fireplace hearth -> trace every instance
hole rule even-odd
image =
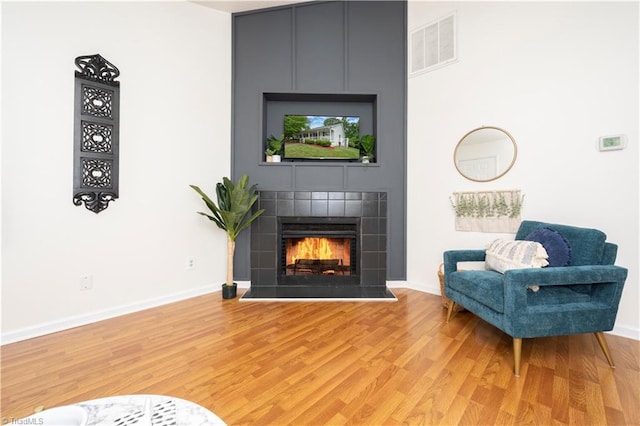
[[[256,208],[265,208],[265,213],[251,226],[251,289],[244,294],[243,299],[262,298],[371,298],[396,299],[386,286],[386,263],[387,195],[383,192],[356,192],[260,191]]]

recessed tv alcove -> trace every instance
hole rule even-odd
[[[263,97],[263,128],[262,137],[263,151],[266,146],[266,139],[272,135],[277,137],[284,134],[285,116],[292,116],[359,117],[359,136],[370,134],[376,136],[377,132],[377,94],[347,93],[336,94],[332,93],[281,93],[264,92]],[[353,162],[360,160],[357,158],[288,158],[284,157],[285,162],[307,161],[330,162]]]

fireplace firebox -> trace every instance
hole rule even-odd
[[[278,234],[280,239],[278,284],[285,285],[303,285],[312,282],[318,284],[349,284],[356,285],[360,284],[359,269],[359,244],[360,218],[342,217],[278,217]]]

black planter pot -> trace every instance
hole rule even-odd
[[[232,299],[236,297],[237,293],[237,285],[238,284],[234,283],[231,285],[223,284],[222,287],[222,295],[223,299]]]

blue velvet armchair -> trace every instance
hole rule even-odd
[[[606,242],[606,235],[599,230],[531,221],[522,221],[514,240],[525,240],[533,231],[543,228],[559,233],[570,248],[571,257],[568,266],[514,269],[507,270],[503,273],[492,270],[457,271],[458,262],[475,261],[485,261],[486,250],[452,250],[444,252],[445,295],[455,303],[449,303],[446,322],[450,320],[456,303],[513,337],[514,374],[520,376],[522,338],[529,338],[587,333],[594,333],[601,348],[610,366],[615,367],[603,332],[613,330],[620,300],[628,269],[614,265],[617,253],[617,245]]]

